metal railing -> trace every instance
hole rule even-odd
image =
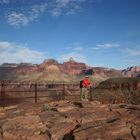
[[[69,98],[69,99],[73,97],[73,98],[80,99],[80,94],[81,90],[79,86],[79,83],[58,82],[51,82],[44,84],[46,83],[11,83],[3,81],[1,82],[0,83],[0,106],[6,106],[12,103],[20,103],[22,100],[33,99],[35,103],[38,103],[39,100],[48,98],[52,100],[64,100]],[[91,87],[90,90],[90,99],[92,99],[92,93],[91,95],[92,89]]]

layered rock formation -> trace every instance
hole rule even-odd
[[[102,79],[106,79],[111,78],[114,77],[112,78],[119,77],[123,77],[122,71],[120,70],[113,69],[100,67],[93,67],[91,68],[82,70],[82,73],[86,75],[94,75],[92,76]]]
[[[98,100],[105,103],[127,103],[136,104],[140,104],[140,95],[139,97],[140,89],[140,78],[115,78],[113,79],[109,79],[100,83],[93,91],[93,97]]]
[[[87,69],[87,67],[85,63],[79,63],[75,61],[71,58],[70,59],[68,62],[64,62],[63,64],[64,68],[64,72],[68,74],[77,75],[81,74],[82,72],[82,70]]]
[[[86,75],[91,75],[94,79],[98,79],[98,81],[101,81],[109,78],[120,77],[139,77],[140,75],[140,67],[131,67],[124,70],[119,70],[101,67],[90,67],[85,64],[86,63],[81,63],[74,61],[71,57],[70,60],[67,62],[65,62],[62,64],[53,59],[44,60],[44,62],[40,64],[20,63],[22,64],[12,64],[6,63],[1,65],[0,68],[0,80],[8,80],[15,81],[13,80],[20,81],[32,81],[34,80],[45,81],[44,78],[46,78],[45,74],[48,75],[51,73],[53,75],[53,74],[56,75],[59,73],[60,76],[62,73],[62,77],[67,75],[67,77],[74,76],[78,76],[78,77]],[[71,79],[67,78],[61,78],[62,80],[71,81]],[[53,79],[49,78],[49,80],[54,80],[53,76],[52,78]]]
[[[140,137],[140,123],[139,119],[140,113],[140,106],[124,104],[102,104],[96,101],[89,102],[89,101],[78,102],[62,101],[57,101],[53,102],[47,103],[48,108],[43,108],[44,105],[41,103],[37,104],[33,104],[28,102],[19,104],[19,105],[10,107],[0,108],[0,139],[3,140],[61,140],[104,140],[138,140]]]
[[[127,69],[123,70],[122,71],[123,74],[127,77],[140,77],[140,67],[139,66],[136,66],[132,67],[128,67]]]

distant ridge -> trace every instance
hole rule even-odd
[[[133,66],[122,70],[118,70],[113,68],[99,67],[92,67],[87,65],[87,64],[79,62],[77,62],[72,58],[70,58],[69,61],[61,63],[54,59],[48,59],[44,60],[41,64],[23,63],[18,64],[14,63],[5,63],[1,65],[0,66],[0,80],[23,81],[44,81],[48,80],[46,79],[59,81],[60,79],[65,81],[69,81],[78,80],[84,76],[85,75],[90,75],[92,79],[99,81],[101,81],[110,78],[130,77],[140,77],[140,67],[138,66]]]

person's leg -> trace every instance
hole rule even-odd
[[[84,99],[83,98],[83,92],[81,87],[80,89],[80,100]]]
[[[88,99],[88,91],[89,93],[88,89],[89,88],[85,88],[85,99]]]
[[[82,88],[81,89],[80,99],[83,100],[84,96],[84,87]]]
[[[85,95],[86,89],[84,86],[82,89],[82,93],[81,98],[84,99],[85,99]]]

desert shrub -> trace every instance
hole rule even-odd
[[[43,105],[43,110],[46,111],[51,111],[52,109],[47,103]]]

